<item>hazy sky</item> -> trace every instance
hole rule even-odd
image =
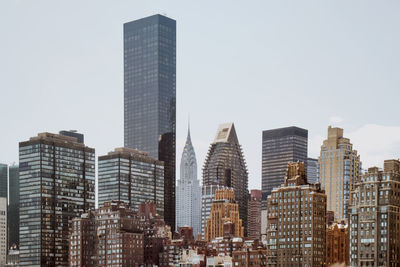
[[[384,158],[400,158],[400,1],[265,1],[46,1],[10,0],[0,2],[0,138],[0,162],[18,162],[18,142],[45,131],[56,132],[62,129],[76,129],[85,134],[86,144],[96,148],[97,155],[102,155],[123,144],[123,23],[157,13],[164,14],[177,20],[177,172],[187,130],[187,120],[190,114],[192,140],[196,151],[199,169],[199,179],[208,147],[214,138],[219,124],[234,121],[249,169],[249,188],[261,188],[261,142],[262,130],[295,125],[309,130],[309,156],[317,157],[321,143],[326,134],[328,125],[341,126],[359,152],[365,168],[374,165],[382,166]]]

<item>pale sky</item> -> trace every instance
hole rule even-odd
[[[220,123],[233,121],[249,168],[249,188],[261,188],[261,142],[262,130],[295,125],[309,130],[309,156],[317,158],[322,140],[326,137],[328,125],[340,126],[360,153],[364,169],[374,165],[382,166],[384,158],[400,158],[400,1],[297,1],[107,1],[46,1],[10,0],[0,2],[0,111],[1,117],[0,162],[9,163],[18,162],[18,142],[45,131],[54,132],[64,129],[75,129],[85,134],[86,145],[96,148],[96,154],[101,155],[123,145],[123,23],[158,13],[177,19],[177,174],[179,178],[179,165],[187,130],[187,120],[190,115],[192,140],[197,154],[199,177],[209,145],[213,140]]]

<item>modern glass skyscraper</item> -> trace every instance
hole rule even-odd
[[[241,146],[238,141],[234,125],[233,123],[226,123],[219,126],[214,142],[210,146],[203,168],[203,188],[214,185],[222,186],[234,189],[235,199],[239,206],[240,217],[245,228],[245,234],[247,234],[248,199],[248,175],[247,168]],[[202,218],[209,218],[209,211],[206,207],[202,206]],[[212,197],[213,192],[210,192]]]
[[[129,204],[134,211],[138,211],[139,204],[146,202],[152,202],[156,205],[158,214],[163,217],[164,215],[164,163],[149,156],[148,153],[128,148],[118,148],[111,152],[98,158],[98,205],[101,206],[106,202],[111,201],[123,201]]]
[[[308,131],[304,129],[292,126],[293,127],[289,127],[263,131],[262,142],[262,198],[265,210],[266,199],[273,189],[283,184],[286,171],[289,162],[307,162]]]
[[[1,164],[0,162],[0,197],[2,197],[7,198],[8,196],[7,192],[8,184],[8,165],[6,164]]]
[[[79,143],[76,138],[48,133],[42,133],[27,141],[19,143],[20,205],[20,266],[28,266],[32,267],[43,266],[68,266],[68,238],[72,219],[95,207],[95,150]]]
[[[182,155],[180,166],[180,178],[178,181],[176,192],[176,222],[177,228],[185,226],[191,226],[193,229],[193,233],[195,237],[201,232],[201,189],[199,181],[197,178],[197,164],[195,152],[191,140],[190,131],[188,131],[187,139],[185,145]]]
[[[14,246],[19,247],[19,203],[20,205],[19,196],[20,192],[19,181],[19,165],[10,165],[9,168],[9,193],[8,216],[7,215],[8,222],[8,247]]]
[[[174,230],[175,226],[175,177],[176,127],[176,21],[161,15],[155,15],[124,24],[124,146],[148,152],[150,156],[165,162],[165,191],[165,220]]]

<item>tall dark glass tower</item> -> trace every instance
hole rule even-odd
[[[273,188],[277,187],[283,183],[287,167],[289,162],[296,162],[298,161],[306,163],[307,161],[308,134],[308,130],[292,126],[293,127],[289,127],[263,131],[262,142],[262,190],[263,210],[265,207],[267,197],[271,192]]]
[[[164,180],[165,203],[164,208],[165,220],[174,230],[175,224],[175,189],[176,117],[176,21],[161,15],[156,15],[124,24],[124,146],[130,148],[148,152],[150,156],[164,162],[165,169]]]
[[[2,197],[7,198],[8,196],[7,192],[8,184],[8,166],[9,165],[0,163],[0,197]]]
[[[20,205],[19,196],[20,192],[19,181],[19,165],[10,165],[9,168],[9,201],[7,218],[8,224],[8,247],[15,247],[19,248],[19,203]]]

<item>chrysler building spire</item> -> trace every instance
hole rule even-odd
[[[186,142],[183,150],[180,167],[180,178],[177,185],[176,192],[176,230],[183,226],[189,226],[193,227],[193,232],[195,236],[200,233],[201,223],[201,189],[200,184],[197,178],[197,164],[195,152],[192,144],[190,132],[190,125],[188,122],[188,129]]]

